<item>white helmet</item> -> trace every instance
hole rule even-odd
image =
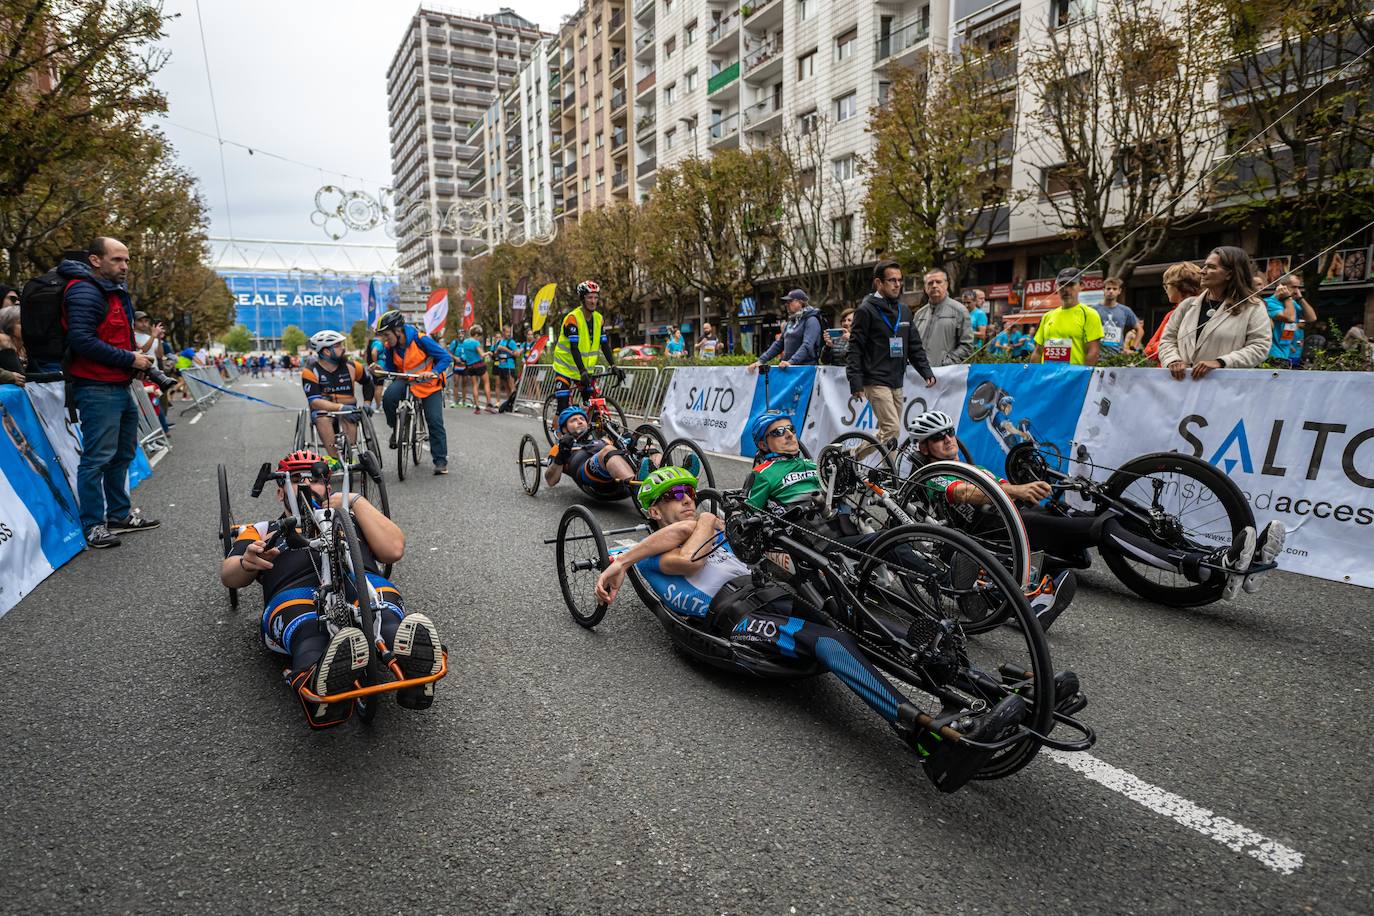
[[[910,425],[910,432],[917,441],[923,441],[939,433],[955,431],[955,421],[947,414],[941,411],[934,410],[922,413],[913,420]]]
[[[336,346],[346,341],[346,337],[337,331],[330,329],[326,329],[318,332],[311,337],[309,343],[314,351],[318,352],[325,348]]]

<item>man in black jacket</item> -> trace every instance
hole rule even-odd
[[[874,292],[864,299],[854,314],[846,363],[846,372],[852,398],[868,398],[878,425],[878,439],[885,443],[899,440],[903,402],[903,377],[908,363],[924,378],[926,387],[934,386],[936,379],[925,352],[920,335],[913,324],[911,310],[901,304],[902,270],[896,261],[879,261],[874,270]]]

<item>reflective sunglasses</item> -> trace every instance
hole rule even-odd
[[[948,438],[954,438],[956,434],[953,430],[947,429],[929,436],[921,441],[928,442],[939,441]]]
[[[696,497],[696,491],[695,487],[689,485],[682,484],[671,487],[661,494],[657,500],[670,499],[676,502],[688,498],[692,499],[695,503]]]
[[[766,435],[770,438],[781,438],[790,435],[795,435],[795,430],[793,426],[785,426],[783,427],[769,430]]]

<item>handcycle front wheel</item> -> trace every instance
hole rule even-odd
[[[575,622],[586,629],[593,629],[604,617],[608,606],[597,600],[594,590],[597,579],[610,562],[606,541],[599,524],[590,511],[583,506],[574,505],[563,514],[558,527],[555,555],[560,588],[566,605]]]
[[[1207,552],[1230,545],[1243,528],[1254,525],[1254,515],[1241,490],[1226,474],[1202,460],[1178,453],[1151,453],[1131,460],[1111,474],[1105,486],[1105,494],[1137,507],[1145,516],[1157,501],[1161,516],[1151,525],[1130,513],[1120,518],[1119,523],[1134,534],[1179,549]],[[1225,575],[1213,574],[1207,582],[1195,583],[1181,573],[1155,568],[1114,547],[1112,540],[1105,538],[1098,548],[1103,560],[1124,585],[1145,599],[1177,608],[1202,606],[1220,600],[1225,586]]]
[[[349,511],[338,511],[333,514],[341,533],[349,568],[346,572],[351,574],[356,595],[356,613],[359,626],[369,644],[369,662],[367,670],[368,683],[383,683],[388,677],[377,646],[380,635],[377,617],[371,602],[371,595],[359,539]],[[364,723],[373,721],[380,705],[379,697],[368,697],[357,701],[359,717]]]
[[[541,483],[541,464],[540,451],[534,437],[526,433],[522,438],[519,445],[517,459],[522,488],[526,494],[532,497],[536,495]]]
[[[699,466],[695,473],[698,478],[698,488],[715,488],[716,482],[713,469],[705,452],[694,442],[683,437],[674,440],[665,447],[662,466],[687,467],[689,457]]]
[[[217,475],[220,513],[220,529],[219,534],[225,559],[229,556],[236,534],[232,517],[226,467],[220,463],[217,467]],[[238,607],[238,588],[228,588],[230,608],[236,610]]]

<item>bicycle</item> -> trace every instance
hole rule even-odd
[[[422,449],[428,447],[429,435],[422,403],[407,384],[404,398],[396,409],[396,422],[393,431],[396,443],[398,480],[405,481],[407,460],[416,467],[420,463]],[[433,376],[427,374],[395,373],[374,369],[374,377],[381,379],[400,379],[409,382],[429,381]]]
[[[544,400],[541,410],[541,415],[544,432],[548,445],[552,446],[558,440],[558,415],[565,406],[583,406],[589,410],[589,421],[595,419],[590,415],[594,404],[599,412],[611,414],[621,429],[628,428],[625,411],[616,400],[602,392],[598,381],[613,376],[623,384],[623,374],[613,369],[588,372],[588,393],[580,386],[571,390],[565,399],[561,401],[557,392],[551,394]]]
[[[380,449],[371,420],[373,411],[369,405],[355,405],[347,409],[328,414],[333,423],[334,447],[339,457],[339,468],[335,473],[341,475],[341,485],[375,502],[384,514],[390,519],[389,498],[382,472]],[[315,424],[309,421],[309,411],[302,411],[297,421],[294,450],[309,449],[313,451],[320,450]],[[348,437],[343,426],[343,422],[353,422],[362,433],[362,447]],[[356,491],[350,486],[355,475],[359,483]],[[374,500],[370,491],[375,488],[378,499]]]
[[[442,647],[443,659],[438,673],[410,679],[405,678],[390,649],[382,642],[380,621],[373,609],[377,602],[376,589],[367,576],[360,540],[350,512],[345,509],[312,508],[297,496],[298,488],[290,473],[275,471],[270,463],[262,463],[249,495],[257,499],[267,483],[275,481],[284,488],[287,516],[269,523],[268,532],[278,534],[291,549],[312,550],[319,582],[315,596],[316,612],[328,627],[331,635],[346,626],[356,626],[368,637],[370,655],[364,683],[353,690],[327,697],[318,696],[307,688],[300,689],[304,700],[314,703],[333,703],[357,699],[361,721],[369,722],[375,717],[379,704],[368,700],[380,694],[434,682],[447,675],[447,649]],[[227,557],[240,527],[234,524],[229,498],[226,469],[222,464],[216,468],[220,490],[220,534]],[[237,590],[229,589],[231,607],[238,608]],[[328,475],[327,462],[318,464],[315,474]],[[349,504],[346,493],[342,505]]]

